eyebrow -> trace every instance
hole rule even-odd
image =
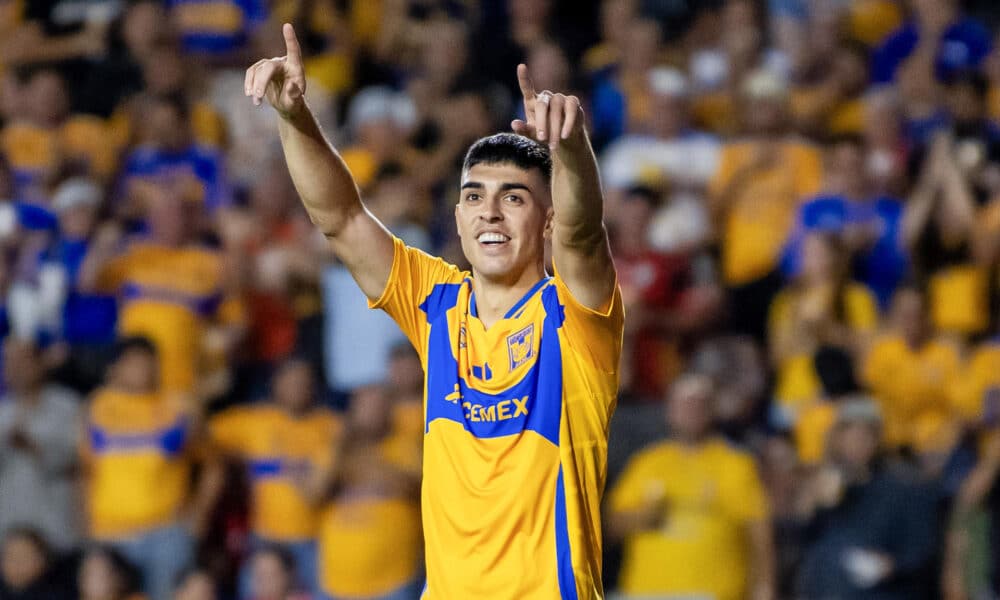
[[[527,185],[520,183],[504,183],[500,185],[500,191],[524,190],[531,193],[531,189]],[[468,181],[461,185],[461,190],[470,189],[483,189],[486,187],[483,183],[475,181]]]

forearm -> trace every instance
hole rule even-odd
[[[565,246],[587,248],[604,241],[605,237],[603,222],[603,198],[597,161],[585,131],[581,130],[576,134],[580,139],[564,142],[553,155],[552,193],[554,216],[554,226],[558,229],[560,243]]]
[[[751,564],[751,573],[754,590],[753,597],[757,600],[763,600],[773,598],[775,593],[775,572],[776,568],[773,535],[769,521],[765,520],[750,524],[749,533]]]
[[[311,110],[304,104],[302,109],[294,115],[279,117],[279,133],[287,164],[296,189],[312,221],[327,237],[335,237],[343,228],[350,218],[363,210],[359,192],[352,176],[343,160],[324,136]]]

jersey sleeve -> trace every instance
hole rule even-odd
[[[250,412],[243,408],[235,407],[224,411],[212,418],[208,424],[208,434],[213,444],[229,453],[239,453],[243,451],[245,434],[251,427],[250,423],[251,417]]]
[[[385,289],[378,299],[369,301],[369,308],[384,310],[399,326],[423,360],[425,352],[424,346],[428,330],[428,324],[426,314],[421,307],[436,285],[461,282],[464,276],[458,268],[439,258],[433,257],[420,250],[407,246],[398,238],[394,238],[394,255],[392,268]]]
[[[608,373],[617,371],[623,343],[624,323],[624,307],[620,288],[616,280],[611,300],[599,310],[594,310],[581,304],[575,299],[563,280],[556,270],[554,280],[564,312],[563,326],[567,343],[573,346],[573,350],[601,371]]]

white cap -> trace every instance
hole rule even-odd
[[[387,119],[392,121],[402,128],[408,128],[415,125],[417,117],[415,104],[407,94],[395,91],[387,86],[373,86],[362,89],[353,99],[348,112],[347,122],[352,131],[369,122]]]
[[[80,206],[95,207],[100,204],[103,194],[101,188],[91,180],[83,177],[73,177],[60,184],[53,194],[52,203],[53,209],[58,213]]]
[[[774,100],[783,99],[787,97],[789,91],[787,82],[779,75],[767,69],[759,69],[750,73],[744,78],[742,88],[745,95],[751,99],[770,100]]]
[[[679,98],[688,96],[689,88],[687,78],[684,73],[677,69],[672,67],[655,67],[649,71],[648,76],[649,85],[653,94]]]

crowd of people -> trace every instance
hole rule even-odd
[[[610,433],[604,521],[605,589],[624,598],[979,599],[1000,597],[1000,12],[988,0],[603,0],[0,0],[0,600],[416,599],[423,585],[420,506],[423,373],[418,356],[389,317],[372,309],[301,208],[284,164],[272,109],[255,107],[243,94],[243,71],[258,58],[283,55],[282,22],[293,23],[305,50],[309,103],[353,174],[368,208],[404,242],[463,266],[452,214],[464,151],[477,138],[507,129],[520,110],[515,65],[528,63],[537,87],[580,96],[601,168],[607,224],[627,315],[619,402]]]

